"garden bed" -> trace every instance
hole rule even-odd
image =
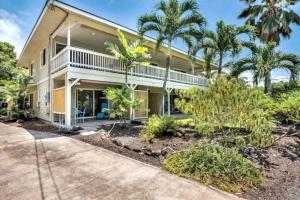
[[[102,126],[100,130],[95,134],[90,135],[68,134],[58,133],[58,129],[39,120],[37,121],[29,121],[25,122],[20,125],[16,123],[10,123],[11,125],[20,126],[26,129],[57,133],[66,136],[110,150],[123,155],[155,166],[162,167],[161,162],[166,154],[175,151],[185,149],[195,144],[199,141],[207,141],[207,139],[203,138],[196,134],[194,130],[189,128],[180,128],[177,136],[166,136],[153,139],[151,143],[143,141],[139,136],[144,125],[128,125],[125,127],[117,124],[109,134],[107,133],[111,130],[112,125]],[[244,193],[238,195],[244,198],[249,199],[297,199],[300,195],[300,139],[297,137],[284,137],[277,141],[270,147],[266,149],[255,147],[248,147],[242,151],[243,155],[249,159],[256,167],[260,169],[264,177],[264,182],[262,186],[257,189]],[[279,136],[277,132],[277,137]]]

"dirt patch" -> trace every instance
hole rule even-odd
[[[277,199],[292,200],[300,199],[300,139],[296,137],[285,137],[276,142],[273,146],[265,150],[261,149],[247,149],[248,158],[258,167],[260,168],[265,178],[264,184],[259,188],[255,190],[245,193],[241,196],[247,199],[260,200],[273,200]]]

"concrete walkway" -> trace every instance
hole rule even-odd
[[[160,169],[100,148],[67,137],[63,137],[53,134],[30,131],[6,125],[0,122],[0,200],[11,199],[32,199],[36,200],[41,199],[123,199],[153,199],[162,200],[177,199],[218,200],[239,199],[235,196],[212,189],[195,182],[172,175]]]

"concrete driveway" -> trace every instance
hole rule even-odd
[[[212,189],[195,182],[172,175],[163,170],[97,147],[67,137],[63,137],[53,134],[24,130],[25,129],[10,126],[0,123],[0,200],[9,199],[32,199],[36,200],[41,199],[132,199],[195,199],[199,200],[214,199],[218,200],[239,199],[235,196]]]

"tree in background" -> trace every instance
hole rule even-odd
[[[212,31],[205,31],[204,37],[202,41],[202,48],[206,49],[206,52],[210,52],[211,53],[207,54],[209,60],[210,59],[214,56],[213,55],[218,57],[219,61],[218,68],[218,74],[222,73],[223,64],[223,60],[225,56],[229,54],[233,56],[237,55],[242,49],[244,47],[249,43],[242,40],[237,37],[243,34],[247,34],[252,40],[252,36],[253,28],[250,26],[244,26],[238,27],[234,25],[226,25],[222,20],[217,22],[217,28],[216,32]]]
[[[133,42],[127,41],[127,40],[124,35],[119,29],[117,33],[120,44],[119,46],[116,44],[109,42],[105,42],[108,51],[112,53],[116,57],[125,65],[125,83],[127,87],[128,80],[127,79],[128,75],[128,71],[137,64],[145,65],[149,64],[149,61],[151,57],[151,55],[147,53],[148,49],[147,48],[143,46],[143,44],[142,40],[137,40]]]
[[[16,57],[16,53],[14,51],[14,46],[6,42],[1,42],[0,40],[0,80],[6,80],[11,79],[14,75],[14,70],[16,67],[17,61]]]
[[[171,51],[172,43],[177,39],[181,39],[187,44],[191,44],[191,36],[197,33],[204,28],[206,22],[204,17],[198,12],[199,6],[195,0],[186,0],[181,3],[179,0],[162,0],[156,4],[155,8],[155,12],[141,16],[138,20],[139,31],[142,36],[148,32],[156,32],[156,49],[158,49],[165,41],[167,46],[166,59],[166,68],[164,80],[161,94],[160,113],[161,115],[163,112],[162,108],[163,102],[163,97],[165,94],[166,85],[170,68],[171,58]]]
[[[0,97],[5,100],[8,104],[8,114],[11,119],[12,115],[12,112],[15,112],[19,118],[21,112],[23,112],[18,108],[22,107],[24,109],[26,108],[25,102],[24,100],[28,93],[27,85],[30,83],[31,77],[26,69],[17,66],[16,54],[14,51],[14,46],[6,42],[0,42]],[[19,105],[19,101],[23,102],[23,105]],[[26,110],[23,109],[25,115]]]
[[[252,71],[253,75],[253,82],[257,85],[259,81],[264,80],[264,84],[265,92],[271,94],[272,87],[271,84],[271,72],[273,69],[280,68],[286,70],[290,72],[291,76],[290,80],[294,80],[298,74],[298,70],[300,66],[300,57],[294,54],[288,53],[284,53],[280,51],[276,51],[276,43],[268,43],[265,45],[252,48],[253,53],[251,57],[243,58],[239,60],[232,65],[231,72],[231,76],[238,77],[242,73],[246,71]]]
[[[287,38],[289,38],[292,31],[291,26],[293,24],[300,25],[300,17],[292,8],[295,4],[299,2],[298,0],[240,0],[247,4],[247,8],[244,9],[239,16],[239,18],[246,19],[246,24],[252,25],[256,27],[257,36],[265,43],[272,42],[276,42],[276,44],[280,44],[280,36]]]

